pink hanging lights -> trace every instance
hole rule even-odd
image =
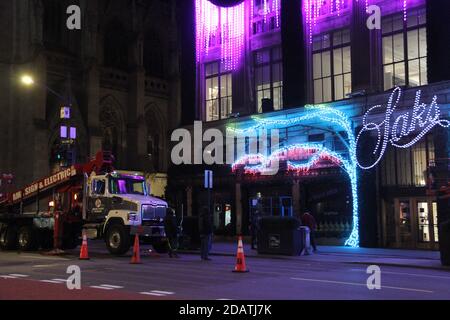
[[[227,71],[234,70],[238,67],[242,56],[244,45],[245,19],[245,1],[233,7],[220,7],[213,4],[208,0],[196,0],[196,44],[197,64],[202,61],[203,56],[208,56],[212,47],[220,45],[221,63]]]

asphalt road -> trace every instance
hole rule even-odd
[[[214,256],[210,262],[201,261],[197,255],[181,254],[179,259],[170,259],[167,255],[157,256],[150,255],[144,246],[141,265],[130,265],[131,253],[123,257],[111,257],[100,243],[95,243],[90,253],[91,261],[78,261],[76,252],[62,257],[45,256],[33,253],[0,252],[0,300],[19,299],[98,299],[102,300],[125,299],[173,299],[206,300],[279,300],[327,299],[362,300],[370,299],[381,300],[400,299],[404,300],[425,299],[450,299],[450,272],[443,270],[432,270],[398,267],[381,267],[381,290],[368,290],[366,283],[369,276],[366,272],[367,266],[333,261],[329,256],[324,261],[293,259],[247,258],[248,273],[237,274],[232,272],[235,262],[234,257]],[[80,266],[82,290],[68,290],[65,281],[69,276],[66,269],[72,265]]]

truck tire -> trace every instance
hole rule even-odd
[[[168,243],[167,241],[159,240],[161,241],[154,242],[152,245],[153,248],[157,253],[162,254],[168,253],[169,250]]]
[[[13,225],[9,225],[1,231],[0,236],[0,248],[3,250],[13,250],[16,248],[17,242],[17,227]]]
[[[32,251],[37,250],[38,246],[38,236],[36,230],[31,226],[24,226],[19,229],[19,230],[17,234],[17,246],[20,251]]]
[[[130,238],[130,234],[127,230],[126,227],[120,224],[114,224],[108,228],[105,238],[107,248],[110,253],[114,255],[122,255],[128,252],[130,248],[131,244]]]

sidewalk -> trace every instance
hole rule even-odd
[[[352,263],[357,264],[387,266],[396,266],[427,269],[446,270],[450,271],[450,267],[445,267],[441,265],[440,258],[440,253],[435,251],[417,250],[386,249],[382,248],[353,248],[338,246],[318,246],[318,252],[307,256],[286,256],[264,255],[258,255],[257,250],[251,250],[250,244],[245,239],[244,248],[246,257],[251,258],[262,258],[283,259],[322,262]],[[213,242],[211,255],[224,256],[236,256],[237,244],[229,241],[221,239],[222,240]],[[199,250],[183,250],[179,252],[193,254],[199,254]]]

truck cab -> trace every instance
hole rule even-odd
[[[92,174],[87,180],[85,191],[86,195],[83,206],[83,219],[88,224],[84,225],[88,231],[88,238],[104,238],[108,250],[113,254],[122,254],[128,251],[131,243],[131,237],[138,232],[144,241],[152,244],[158,252],[164,251],[164,224],[163,220],[168,206],[166,202],[158,198],[150,196],[146,181],[142,175],[125,173],[116,171],[103,175]]]

